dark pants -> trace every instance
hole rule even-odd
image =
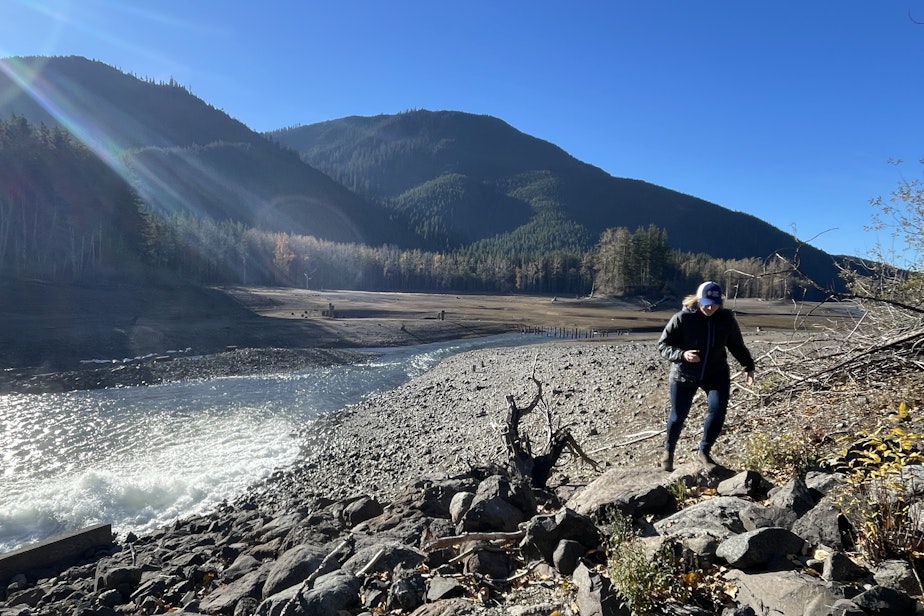
[[[680,436],[682,428],[691,408],[695,393],[701,388],[707,393],[708,411],[705,421],[703,435],[698,449],[708,453],[720,434],[724,424],[729,397],[730,387],[730,380],[726,378],[697,384],[681,383],[672,380],[670,384],[671,404],[671,410],[667,423],[667,433],[665,447],[668,451],[674,451]]]

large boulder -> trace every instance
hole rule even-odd
[[[564,507],[552,515],[542,515],[534,516],[526,526],[526,533],[520,544],[521,548],[540,557],[549,563],[553,562],[553,556],[561,541],[566,540],[575,542],[583,546],[585,551],[598,548],[603,544],[603,535],[591,518]]]
[[[792,571],[750,573],[733,569],[725,574],[726,581],[734,585],[736,601],[741,605],[750,607],[755,614],[768,614],[814,616],[829,616],[829,608],[838,598],[824,581]]]
[[[507,532],[516,530],[519,524],[531,518],[536,512],[536,501],[531,489],[527,484],[499,475],[493,475],[485,479],[479,484],[468,510],[463,514],[460,523],[460,531],[467,532],[483,531],[488,532],[496,531]]]
[[[676,500],[664,483],[664,473],[634,468],[614,468],[607,471],[573,496],[566,504],[567,508],[601,521],[605,521],[611,510],[617,510],[628,516],[637,517],[650,513],[659,514],[668,513],[676,509]]]
[[[805,547],[805,541],[790,531],[780,528],[763,528],[733,536],[721,543],[716,550],[716,556],[726,561],[730,566],[740,569],[751,569],[770,565],[779,567],[785,563],[787,555],[800,555]]]
[[[327,553],[318,547],[307,545],[301,545],[292,548],[284,553],[274,563],[267,576],[262,592],[262,597],[267,597],[293,585],[301,583],[318,568]]]

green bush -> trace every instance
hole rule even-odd
[[[677,544],[666,540],[651,557],[647,554],[630,518],[617,513],[613,515],[608,526],[608,571],[614,587],[625,605],[634,616],[640,616],[654,613],[656,607],[668,602],[684,603],[690,596],[690,589],[683,584],[684,577],[681,570]]]
[[[880,426],[871,432],[854,435],[849,446],[843,449],[840,468],[846,475],[845,487],[839,495],[840,506],[854,529],[858,546],[870,561],[877,562],[891,558],[903,558],[911,560],[924,560],[924,539],[910,515],[910,508],[916,499],[907,490],[908,470],[910,466],[924,464],[924,435],[899,424],[908,420],[907,405],[901,403],[896,425]]]

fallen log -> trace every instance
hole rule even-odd
[[[424,546],[424,551],[428,552],[439,549],[453,546],[472,541],[517,541],[525,538],[525,531],[521,530],[510,532],[475,532],[458,535],[444,537],[433,541]]]

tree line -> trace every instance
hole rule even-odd
[[[728,260],[671,249],[665,231],[653,225],[633,231],[623,228],[607,229],[591,251],[560,251],[530,254],[507,254],[469,248],[446,252],[334,242],[311,236],[269,232],[230,222],[219,222],[187,215],[176,215],[167,220],[153,216],[145,243],[153,260],[161,267],[202,284],[237,284],[283,286],[322,289],[336,288],[384,291],[520,293],[577,296],[593,294],[612,296],[635,295],[651,296],[690,293],[702,280],[720,280],[730,296],[775,299],[791,297],[794,280],[790,271],[776,271],[774,262],[758,258]]]

